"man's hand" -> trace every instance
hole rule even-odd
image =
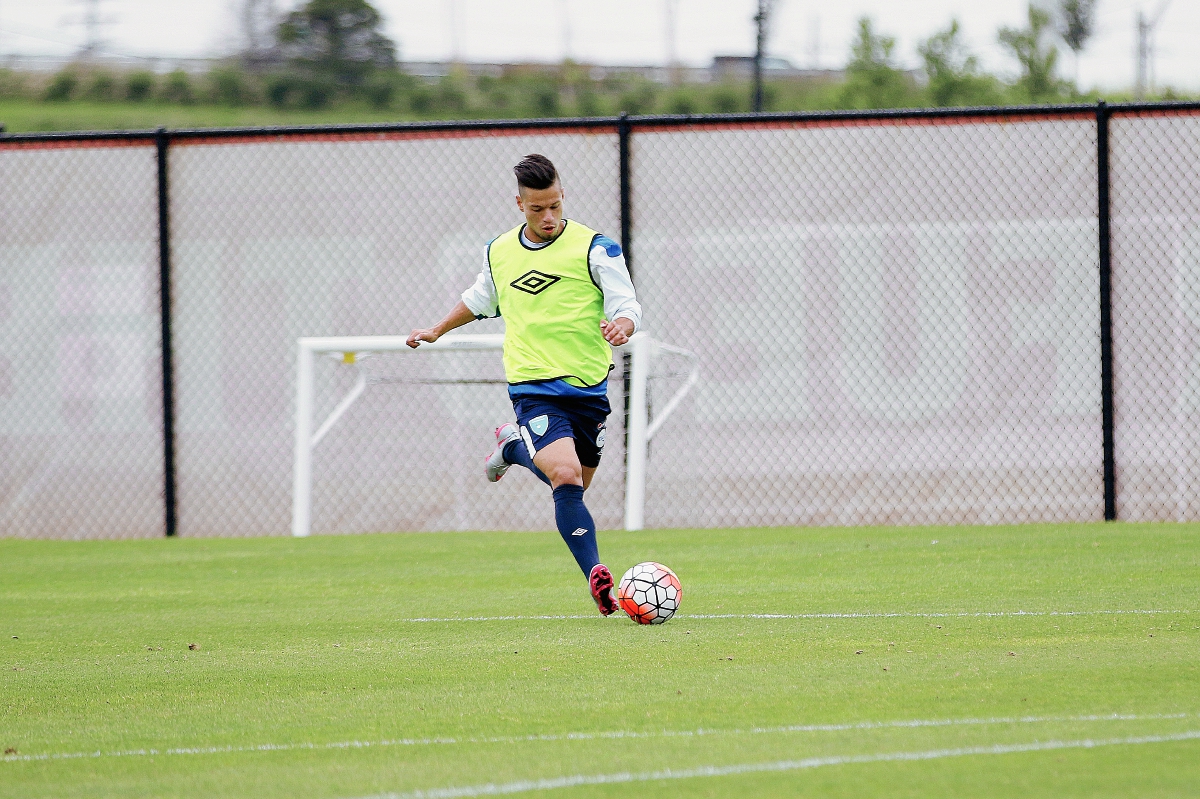
[[[431,343],[440,338],[440,334],[433,328],[427,329],[416,329],[412,331],[406,341],[407,346],[411,348],[417,348],[421,342],[426,342]]]
[[[611,322],[606,320],[600,322],[600,328],[605,339],[614,347],[626,344],[634,331],[634,324],[632,320],[626,317],[619,317]]]
[[[416,348],[423,342],[434,343],[444,334],[475,320],[474,314],[460,299],[443,320],[433,327],[425,329],[413,329],[406,341],[407,347]]]

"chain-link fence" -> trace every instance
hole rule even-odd
[[[649,333],[700,356],[700,382],[650,444],[644,512],[647,526],[1008,522],[1105,518],[1107,464],[1114,465],[1120,518],[1200,518],[1198,447],[1200,284],[1200,115],[1188,108],[1053,109],[1044,111],[835,115],[421,126],[368,129],[170,133],[159,175],[153,136],[104,140],[25,136],[0,138],[0,475],[0,535],[67,537],[159,536],[165,529],[164,485],[175,487],[179,535],[283,535],[290,529],[297,337],[405,333],[440,319],[484,265],[486,242],[518,222],[510,166],[530,151],[550,155],[563,174],[568,215],[625,242]],[[322,358],[316,375],[318,424],[365,370],[369,389],[315,449],[312,530],[549,529],[554,521],[543,487],[521,469],[495,486],[481,477],[493,427],[511,417],[497,353],[379,354],[353,366]],[[588,502],[602,528],[620,526],[624,501],[622,413],[627,390],[619,367],[610,384],[610,443]],[[1106,414],[1102,316],[1111,221],[1113,415]],[[159,296],[168,285],[174,403],[164,406]],[[667,360],[651,380],[651,408],[660,408],[688,372]],[[169,200],[169,250],[159,251],[159,191]],[[502,320],[486,320],[470,332],[501,332]],[[163,454],[168,420],[173,420],[174,456]],[[169,254],[169,284],[160,283],[160,257]],[[1107,131],[1112,180],[1099,153]]]
[[[1113,324],[1118,517],[1132,520],[1200,520],[1200,292],[1200,117],[1193,113],[1133,112],[1116,114],[1111,122]]]
[[[647,490],[647,524],[658,526],[1002,522],[1103,518],[1097,231],[1096,123],[1094,115],[1048,119],[917,119],[668,128],[639,132],[635,141],[634,222],[638,288],[664,340],[696,342],[704,377],[685,423],[665,428],[653,450]]]
[[[291,508],[296,339],[301,336],[394,335],[436,323],[486,264],[486,243],[519,221],[511,167],[529,152],[542,151],[560,166],[571,213],[613,236],[620,230],[617,134],[611,127],[586,130],[502,130],[473,135],[415,133],[182,140],[171,152],[178,434],[179,524],[184,535],[245,535],[286,532]],[[318,446],[314,456],[313,530],[317,532],[405,529],[545,529],[553,526],[552,508],[531,474],[515,475],[492,487],[483,481],[483,458],[491,451],[493,429],[513,416],[503,385],[447,383],[500,377],[498,352],[473,355],[378,355],[364,363],[378,380]],[[599,525],[619,526],[622,504],[621,453],[612,451],[591,500]],[[316,377],[318,418],[324,417],[357,376],[354,370],[324,358]],[[501,332],[500,319],[473,323],[472,332]]]
[[[119,139],[100,143],[49,141],[0,142],[0,536],[63,538],[145,537],[163,535],[163,439],[156,152],[153,139]]]

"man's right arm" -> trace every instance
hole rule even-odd
[[[475,320],[475,314],[460,300],[442,320],[433,327],[424,329],[416,329],[411,332],[406,342],[409,347],[416,348],[423,342],[432,343],[449,331],[455,329]]]
[[[484,266],[473,285],[462,294],[462,298],[438,324],[431,328],[413,330],[406,342],[409,347],[417,348],[421,342],[433,342],[446,333],[477,319],[490,318],[499,315],[497,292],[491,275],[490,264],[485,260]]]

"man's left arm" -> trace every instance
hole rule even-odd
[[[589,269],[593,279],[603,294],[605,320],[601,321],[600,327],[605,339],[613,346],[622,346],[641,326],[642,309],[636,298],[635,291],[620,246],[614,241],[606,237],[598,237],[589,253]]]

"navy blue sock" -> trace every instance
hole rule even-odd
[[[585,576],[590,576],[591,569],[600,562],[598,554],[594,521],[583,500],[584,490],[582,486],[565,484],[554,489],[555,514],[558,530],[572,553]]]
[[[526,445],[523,440],[517,439],[504,446],[502,455],[508,463],[521,465],[529,469],[539,479],[547,485],[551,485],[551,481],[533,462]]]

